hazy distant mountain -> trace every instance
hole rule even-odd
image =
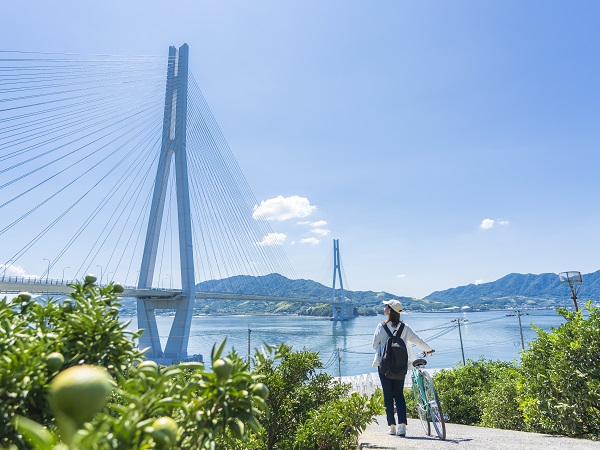
[[[558,274],[550,273],[538,274],[540,275],[511,273],[495,281],[476,285],[472,284],[435,292],[428,295],[424,298],[440,302],[453,306],[469,306],[482,309],[522,307],[538,308],[542,307],[573,306],[569,284],[560,282]],[[596,303],[600,301],[600,271],[592,273],[582,275],[583,282],[577,295],[579,307],[583,306],[588,299]]]
[[[289,279],[279,274],[271,274],[264,276],[236,276],[223,279],[206,281],[196,285],[197,290],[202,291],[293,297],[298,298],[308,297],[329,300],[332,295],[332,288],[311,280],[300,279],[294,280]],[[286,313],[316,315],[329,315],[331,306],[326,306],[317,307],[313,304],[307,303],[283,302],[277,303],[253,301],[239,301],[227,300],[223,301],[209,300],[196,301],[196,313],[212,314],[219,313],[230,313],[245,314]],[[402,302],[406,309],[420,310],[429,309],[440,309],[447,306],[441,303],[407,297],[398,296],[385,292],[361,291],[344,291],[345,297],[353,302],[358,307],[361,314],[381,313],[381,304],[382,300],[396,299]],[[339,289],[335,293],[339,298]]]

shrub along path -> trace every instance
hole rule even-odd
[[[543,434],[452,424],[447,424],[447,441],[441,441],[435,437],[426,436],[419,420],[409,419],[406,437],[389,436],[386,419],[383,415],[377,417],[378,423],[369,424],[359,439],[361,450],[376,450],[409,449],[428,450],[433,449],[472,450],[496,450],[513,449],[526,450],[530,449],[559,450],[571,449],[584,450],[600,450],[600,441],[595,441]]]

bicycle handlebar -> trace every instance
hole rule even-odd
[[[431,352],[426,352],[424,351],[418,354],[417,357],[420,358],[427,358],[425,357],[430,356],[436,351],[433,349],[432,348]]]

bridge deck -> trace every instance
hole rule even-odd
[[[46,281],[32,278],[31,279],[12,277],[7,280],[0,281],[0,293],[16,293],[26,291],[36,294],[44,294],[67,295],[73,292],[73,289],[69,287],[70,281],[56,280],[50,280]],[[246,294],[224,293],[196,291],[196,299],[251,301],[289,302],[338,304],[330,298],[325,299],[313,298],[305,298],[278,296],[270,296]],[[152,302],[151,306],[157,309],[170,309],[169,302],[174,300],[178,300],[181,296],[181,290],[150,288],[152,289],[141,289],[134,287],[126,287],[121,297],[133,297],[147,301]]]

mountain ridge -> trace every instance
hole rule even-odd
[[[459,307],[467,306],[478,309],[488,309],[522,307],[526,308],[559,307],[568,307],[573,306],[570,289],[567,283],[561,283],[558,274],[553,273],[531,274],[510,273],[497,280],[487,283],[466,285],[433,292],[423,298]],[[578,305],[582,306],[588,300],[595,302],[600,301],[600,270],[595,272],[581,275],[583,281],[577,293]]]
[[[260,276],[239,275],[218,280],[209,280],[197,284],[195,288],[199,291],[248,294],[271,296],[282,296],[294,298],[321,298],[329,301],[333,295],[332,288],[312,280],[300,279],[292,280],[280,274],[274,273]],[[240,301],[222,300],[196,300],[195,312],[202,314],[229,313],[281,313],[324,316],[331,314],[331,306],[327,304],[317,305],[309,303],[285,302],[276,303],[256,301]],[[370,315],[381,313],[381,301],[395,299],[402,302],[405,308],[422,310],[429,309],[442,309],[445,305],[434,301],[396,295],[382,291],[356,291],[344,290],[344,297],[355,304],[360,315]],[[336,298],[340,298],[340,290],[336,288]]]

